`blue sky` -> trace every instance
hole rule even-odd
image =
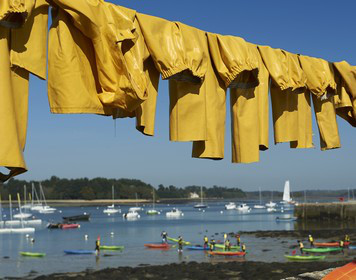
[[[173,143],[168,140],[168,83],[160,81],[155,138],[144,136],[135,130],[135,120],[120,120],[115,123],[111,118],[93,115],[50,115],[47,96],[46,83],[32,76],[30,83],[28,138],[25,155],[29,171],[17,178],[40,180],[48,178],[53,175],[70,178],[88,177],[129,178],[137,178],[156,186],[161,183],[165,185],[173,184],[181,187],[192,184],[210,186],[216,185],[241,188],[245,190],[282,190],[285,179],[291,179],[291,190],[356,188],[354,166],[356,130],[339,118],[339,126],[342,148],[337,150],[321,152],[319,148],[319,135],[314,122],[314,142],[317,148],[306,150],[291,150],[287,144],[273,145],[272,130],[270,136],[270,150],[261,153],[261,162],[245,165],[231,163],[230,120],[228,111],[226,129],[225,159],[221,161],[213,161],[191,158],[191,143]],[[351,65],[356,65],[356,43],[354,15],[356,8],[356,1],[193,1],[152,1],[127,0],[111,2],[134,9],[140,12],[182,22],[212,32],[239,36],[251,42],[285,49],[289,51],[322,58],[332,61],[347,60]]]

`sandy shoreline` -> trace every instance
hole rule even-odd
[[[276,280],[283,279],[289,277],[295,277],[300,274],[307,272],[321,271],[326,269],[339,267],[349,262],[345,261],[335,262],[303,262],[269,263],[245,261],[239,261],[221,262],[216,264],[191,262],[187,263],[162,265],[163,266],[144,266],[132,268],[133,267],[126,267],[110,268],[97,271],[86,271],[79,273],[54,274],[33,278],[37,280],[44,280],[55,279],[59,280],[66,279],[80,280],[103,279],[137,280],[146,279],[167,279],[171,280],[180,279],[200,279],[205,280],[226,279],[257,280],[261,279]]]

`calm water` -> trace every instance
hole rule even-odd
[[[162,264],[185,261],[214,262],[218,258],[211,258],[201,251],[192,251],[184,250],[183,254],[178,254],[176,249],[164,251],[145,249],[143,243],[152,243],[161,241],[160,233],[165,229],[169,236],[175,237],[182,235],[184,239],[190,241],[194,244],[201,244],[204,236],[213,237],[217,240],[222,240],[224,232],[250,231],[261,230],[294,230],[294,223],[284,222],[276,223],[275,218],[284,214],[291,214],[292,210],[270,214],[263,210],[253,210],[247,214],[240,214],[236,211],[225,211],[223,202],[209,205],[205,212],[195,209],[190,205],[177,205],[163,206],[159,205],[155,208],[164,211],[160,216],[148,216],[142,211],[140,220],[132,221],[123,220],[121,213],[111,216],[103,213],[104,207],[66,207],[58,208],[62,213],[35,215],[47,222],[36,228],[36,232],[28,238],[23,234],[0,234],[0,277],[28,275],[31,271],[37,275],[64,272],[71,272],[82,271],[86,269],[102,269],[107,267],[128,266],[136,266],[140,264]],[[285,261],[283,254],[292,250],[288,248],[297,241],[287,238],[283,244],[279,239],[260,239],[242,236],[242,242],[246,242],[248,253],[245,260],[268,261]],[[86,212],[91,214],[91,222],[79,222],[82,226],[78,229],[70,229],[66,230],[54,229],[50,230],[45,227],[46,223],[50,220],[59,222],[63,216],[77,215]],[[92,255],[64,255],[63,250],[80,249],[93,250],[95,246],[95,240],[100,234],[102,245],[125,245],[125,250],[121,252],[102,251],[99,257]],[[172,208],[176,207],[184,212],[184,216],[178,219],[167,219],[164,213]],[[19,251],[43,252],[47,254],[44,258],[31,258],[19,256]],[[121,207],[123,212],[127,211],[128,207]],[[30,243],[30,238],[35,238],[35,243]],[[88,241],[83,237],[87,234],[89,236]],[[8,209],[4,209],[4,214],[8,214]],[[231,243],[235,243],[234,238]]]

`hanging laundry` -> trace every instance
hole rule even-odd
[[[337,122],[334,101],[333,97],[336,93],[336,82],[335,84],[333,69],[331,63],[321,59],[300,55],[299,59],[301,66],[307,77],[307,85],[312,94],[312,99],[320,136],[320,142],[321,150],[326,150],[340,147],[340,142]]]

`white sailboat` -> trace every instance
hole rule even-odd
[[[233,202],[229,202],[229,203],[225,205],[225,209],[228,210],[235,210],[237,207],[235,203]]]
[[[263,205],[262,206],[262,201],[261,188],[259,188],[259,197],[260,203],[258,205],[254,205],[254,208],[257,209],[263,209],[267,208]]]
[[[272,189],[271,196],[271,200],[267,203],[264,205],[268,208],[273,208],[278,204],[274,202],[273,201],[273,191]]]
[[[38,200],[38,204],[35,206],[30,208],[32,209],[30,210],[37,211],[42,214],[50,214],[55,212],[56,210],[57,209],[49,206],[48,206],[46,201],[43,189],[41,183],[39,183],[40,189],[40,199],[38,199],[37,193],[34,187],[35,195],[36,195]],[[43,199],[44,205],[43,205],[41,201],[42,201]]]
[[[135,207],[131,207],[129,208],[129,212],[138,212],[143,210],[144,209],[138,206],[138,202],[137,202],[138,200],[137,193],[135,193],[136,201],[136,205]]]
[[[146,214],[149,215],[157,215],[161,213],[159,211],[155,209],[155,191],[153,187],[153,198],[152,209],[147,210]]]
[[[288,179],[285,183],[284,188],[283,196],[283,200],[280,202],[283,204],[294,204],[295,202],[291,199],[290,192],[290,183]]]
[[[113,204],[108,206],[107,208],[103,210],[103,213],[110,214],[112,214],[121,213],[121,209],[117,208],[115,208],[114,201],[114,186],[112,186],[112,196]]]
[[[200,196],[201,200],[200,204],[193,205],[195,206],[193,207],[199,209],[206,208],[207,208],[207,204],[206,206],[203,202],[203,189],[201,185],[201,194]]]

